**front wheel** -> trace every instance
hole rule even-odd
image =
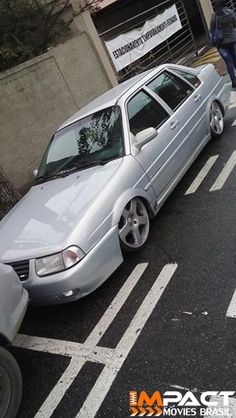
[[[118,227],[119,229],[119,235],[121,246],[124,251],[129,252],[140,250],[145,244],[148,238],[150,226],[150,222],[148,212],[146,207],[142,200],[138,198],[134,198],[128,203],[124,209],[120,219]]]
[[[210,115],[210,124],[211,134],[212,138],[217,138],[221,136],[224,130],[224,117],[223,112],[220,106],[217,102],[213,102],[211,106]]]
[[[20,370],[18,365],[16,361],[12,355],[8,351],[1,347],[0,348],[0,418],[15,418],[20,405],[22,394],[22,379]]]

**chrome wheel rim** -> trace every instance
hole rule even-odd
[[[4,369],[0,367],[0,417],[4,417],[7,412],[10,403],[11,395],[11,385],[9,377],[7,373]]]
[[[224,120],[222,112],[219,105],[215,102],[214,102],[211,107],[210,120],[210,125],[211,129],[214,133],[219,135],[220,134],[223,132],[224,126]]]
[[[136,249],[142,247],[146,241],[148,237],[149,231],[149,226],[150,226],[148,213],[146,208],[143,202],[139,198],[134,198],[127,204],[123,212],[118,226],[119,228],[119,235],[121,242],[131,249]]]

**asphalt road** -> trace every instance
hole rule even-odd
[[[139,392],[144,389],[151,394],[156,390],[163,392],[178,387],[191,389],[197,394],[206,391],[236,391],[236,318],[226,316],[229,306],[234,313],[234,307],[231,303],[236,287],[235,261],[236,257],[235,233],[236,195],[236,166],[219,190],[210,190],[223,169],[229,167],[229,159],[235,157],[236,144],[235,107],[229,111],[224,135],[207,146],[158,214],[151,224],[150,240],[142,252],[128,257],[123,264],[104,285],[93,294],[76,303],[53,307],[30,308],[19,333],[28,336],[19,340],[19,345],[32,348],[12,348],[21,367],[24,381],[24,395],[18,418],[46,418],[51,416],[55,418],[93,417],[96,411],[96,418],[129,417],[129,391],[134,389]],[[212,156],[217,156],[211,169],[196,191],[190,194],[184,194]],[[100,319],[100,328],[94,328]],[[122,293],[122,286],[127,286]]]

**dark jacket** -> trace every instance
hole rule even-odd
[[[230,9],[226,7],[223,8],[212,15],[210,26],[210,32],[213,33],[211,32],[215,29],[216,23],[216,18],[217,16],[218,20],[221,30],[223,34],[223,40],[222,45],[224,45],[236,42],[236,17],[234,13],[231,9]]]

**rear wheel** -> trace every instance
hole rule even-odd
[[[20,370],[18,365],[16,361],[12,355],[8,351],[1,347],[0,348],[0,418],[15,418],[20,405],[22,394],[22,379]]]
[[[124,209],[120,219],[118,227],[119,229],[119,236],[121,244],[122,249],[129,252],[138,250],[142,248],[145,244],[148,238],[150,226],[150,222],[148,212],[146,207],[142,200],[138,198],[134,198],[128,203]]]
[[[224,117],[223,112],[219,104],[215,101],[214,101],[211,106],[210,115],[210,126],[212,138],[217,138],[221,136],[224,130]]]

